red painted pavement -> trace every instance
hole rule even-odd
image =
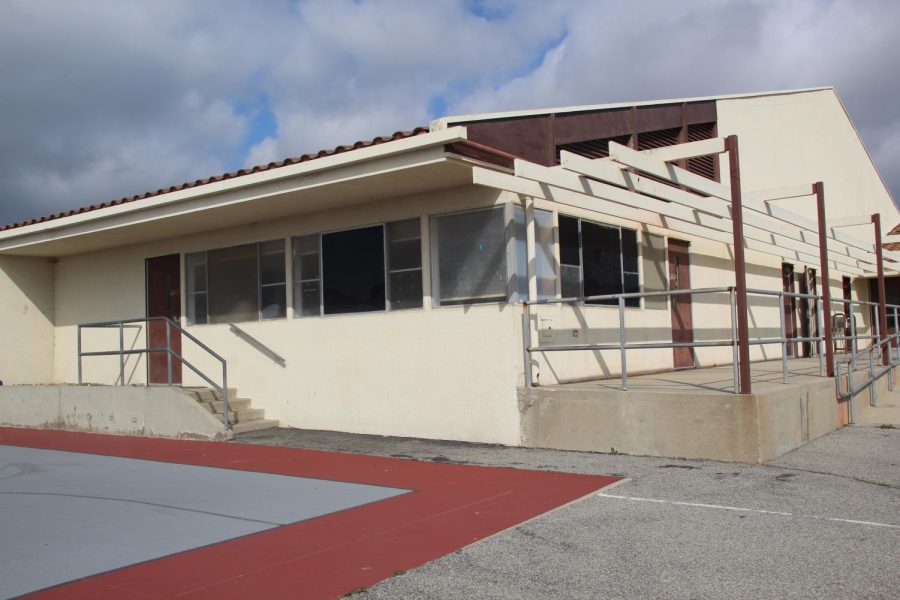
[[[260,445],[146,438],[0,427],[0,444],[77,452],[404,488],[415,492],[85,578],[26,596],[33,599],[80,598],[106,599],[157,598],[332,598],[372,585],[401,571],[408,570],[610,485],[619,478],[436,463]]]

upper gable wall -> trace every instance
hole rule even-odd
[[[827,217],[868,216],[880,211],[884,234],[900,221],[900,215],[858,135],[834,91],[825,90],[768,96],[718,100],[718,136],[738,135],[742,190],[750,191],[808,184],[822,180],[825,184]],[[779,205],[797,212],[814,214],[815,204],[811,197],[778,201]],[[872,240],[871,226],[845,230],[862,239]],[[723,157],[720,171],[727,182],[728,170]]]

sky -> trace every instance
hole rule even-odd
[[[440,116],[492,111],[713,95],[834,85],[896,200],[900,200],[900,49],[900,0],[557,0],[300,0],[0,0],[0,225],[130,195],[423,125]]]

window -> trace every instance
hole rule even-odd
[[[636,231],[608,225],[603,225],[560,215],[559,220],[562,297],[569,298],[639,292],[637,235]],[[640,298],[630,298],[625,301],[626,306],[640,307]],[[617,304],[616,299],[591,301],[598,304]]]
[[[537,291],[537,299],[548,299],[556,296],[556,274],[555,259],[553,253],[553,213],[549,211],[534,209],[535,250],[535,271]],[[528,282],[527,229],[525,210],[521,205],[514,205],[515,232],[516,238],[516,277],[517,301],[527,300],[529,295]]]
[[[331,233],[322,234],[322,292],[324,314],[337,314],[385,310],[385,270],[383,226],[375,226]]]
[[[191,324],[222,323],[284,317],[286,313],[285,253],[283,239],[255,244],[249,244],[185,255],[188,296],[187,318]]]
[[[320,259],[319,236],[315,234],[300,237],[296,237],[292,239],[293,262],[293,307],[296,316],[320,315]]]
[[[503,205],[492,208],[457,214],[432,217],[431,223],[433,243],[432,262],[435,273],[435,288],[434,296],[440,306],[448,305],[505,301],[507,297],[507,246],[506,223]]]
[[[422,307],[422,272],[420,219],[411,219],[387,224],[293,238],[294,311],[296,316],[308,316],[352,313],[417,308]]]
[[[420,221],[419,218],[391,223],[386,226],[388,242],[389,300],[391,310],[414,308],[422,307],[423,290],[422,285],[422,262]]]

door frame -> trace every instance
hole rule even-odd
[[[145,268],[145,317],[151,317],[150,278],[151,261],[159,259],[174,258],[177,265],[177,276],[173,279],[178,298],[177,305],[172,307],[177,311],[177,315],[165,315],[174,317],[175,322],[180,324],[180,320],[184,309],[183,292],[183,273],[184,267],[181,253],[173,253],[171,254],[149,257],[145,258],[144,264]],[[168,376],[167,369],[163,370],[165,374],[162,381],[154,381],[153,363],[153,357],[159,355],[165,357],[165,353],[148,352],[146,363],[146,380],[148,384],[168,384]],[[173,357],[172,364],[172,385],[179,385],[183,384],[183,372],[182,363]],[[181,333],[176,329],[171,329],[170,336],[171,347],[174,351],[181,355]],[[164,326],[155,321],[147,321],[145,338],[147,349],[153,348],[151,340],[151,330],[157,329]]]
[[[669,291],[676,289],[690,289],[690,242],[675,238],[667,238],[666,257],[668,278],[667,283]],[[669,295],[669,308],[671,323],[671,329],[673,342],[694,342],[692,315],[692,297],[688,295]],[[673,369],[697,368],[695,351],[693,347],[674,347],[673,352]],[[673,265],[676,270],[675,276],[679,267],[685,267],[687,274],[687,287],[680,285],[676,288],[672,287]],[[686,265],[676,265],[673,261],[672,249],[673,245],[683,248],[675,253],[687,257]],[[687,328],[679,327],[684,323],[676,317],[676,305],[687,308]],[[676,336],[676,330],[682,334]]]

